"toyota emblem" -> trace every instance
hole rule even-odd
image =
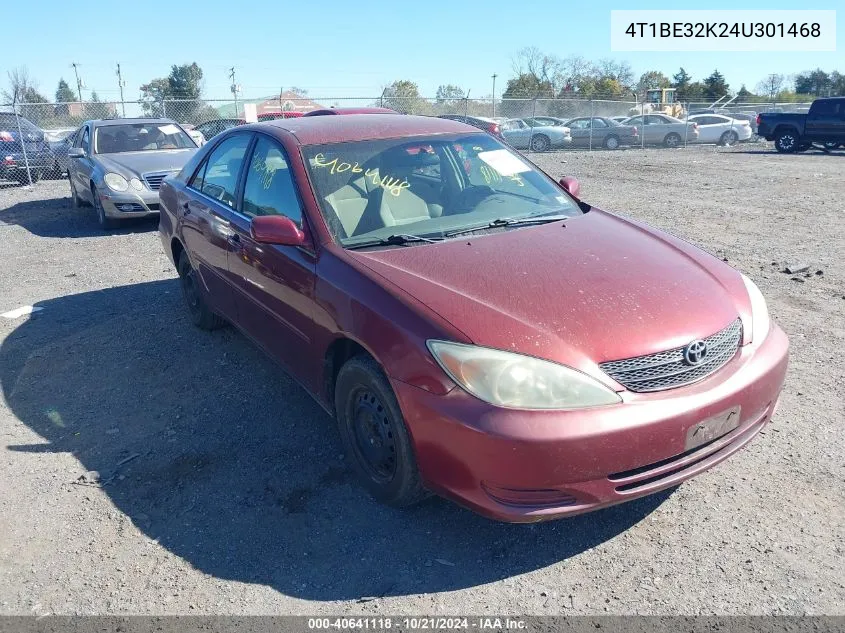
[[[687,345],[684,349],[683,355],[684,357],[684,361],[689,365],[697,365],[703,361],[707,354],[707,344],[702,340],[695,340]]]

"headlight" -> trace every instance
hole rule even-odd
[[[427,344],[432,354],[447,374],[464,389],[481,400],[500,407],[519,409],[573,409],[615,404],[621,402],[621,398],[613,391],[592,378],[576,370],[545,360],[493,349],[434,340],[429,340]]]
[[[109,188],[115,191],[122,192],[127,190],[129,185],[126,179],[119,174],[110,172],[105,175],[104,181]]]
[[[754,282],[744,274],[740,274],[744,283],[749,296],[751,306],[752,320],[751,338],[752,342],[762,342],[767,335],[770,328],[770,320],[766,302],[761,292]]]
[[[132,178],[129,182],[132,187],[136,190],[141,191],[145,188],[142,182],[137,178]]]

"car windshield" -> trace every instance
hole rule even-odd
[[[187,149],[195,148],[196,144],[180,127],[172,123],[159,122],[149,123],[132,123],[101,126],[96,128],[95,135],[95,153],[102,154],[162,150]]]
[[[559,186],[516,153],[489,134],[472,134],[339,143],[304,147],[303,154],[326,223],[342,245],[350,247],[400,234],[436,238],[475,227],[482,229],[495,221],[582,215],[581,209]]]

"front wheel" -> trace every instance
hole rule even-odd
[[[794,153],[798,148],[799,143],[796,132],[791,131],[786,131],[779,133],[774,142],[776,150],[781,153]]]
[[[186,253],[182,251],[177,266],[182,292],[191,320],[196,327],[206,330],[214,330],[224,326],[226,322],[209,308],[202,295],[199,287],[200,281]]]
[[[604,148],[608,150],[614,150],[618,149],[620,144],[619,139],[615,136],[610,136],[606,137],[603,143]]]
[[[551,145],[550,140],[546,135],[539,134],[531,138],[530,145],[531,150],[537,152],[543,152],[548,150]]]
[[[681,144],[682,140],[679,134],[675,133],[669,133],[664,139],[664,145],[668,148],[678,148]]]
[[[112,229],[115,225],[115,221],[107,216],[103,205],[95,186],[92,186],[91,190],[94,210],[95,211],[98,223],[101,229],[106,230]]]
[[[378,364],[368,356],[357,356],[345,363],[338,374],[335,391],[335,407],[339,429],[345,452],[363,484],[377,500],[390,506],[403,507],[414,504],[427,496],[418,469],[411,440],[393,390]]]

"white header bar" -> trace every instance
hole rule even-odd
[[[632,51],[656,51],[669,52],[692,51],[729,52],[777,52],[836,51],[836,11],[832,10],[613,10],[611,14],[611,50],[615,52]]]

